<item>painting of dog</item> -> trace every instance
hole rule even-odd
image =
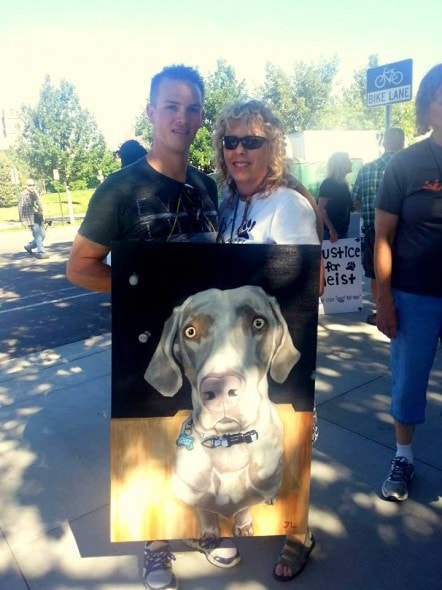
[[[258,286],[245,285],[234,289],[209,289],[195,293],[174,309],[164,326],[161,338],[144,375],[146,381],[165,397],[172,397],[181,389],[185,378],[191,384],[192,415],[184,421],[177,436],[176,458],[172,480],[173,490],[178,498],[198,511],[202,536],[220,536],[218,517],[233,518],[233,535],[238,536],[253,536],[253,525],[250,507],[262,502],[275,504],[281,483],[283,463],[283,429],[276,407],[268,397],[268,377],[282,384],[301,356],[294,345],[277,300]]]

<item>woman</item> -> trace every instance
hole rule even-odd
[[[441,271],[442,249],[442,63],[430,70],[421,81],[416,98],[416,120],[418,134],[425,134],[432,128],[431,136],[397,153],[387,166],[375,205],[375,273],[377,281],[377,326],[391,341],[391,368],[392,374],[391,411],[394,421],[397,449],[388,475],[382,486],[382,496],[388,500],[403,501],[407,499],[409,485],[414,474],[412,443],[415,426],[425,421],[426,397],[430,372],[438,344],[442,339],[442,275]]]
[[[348,153],[342,152],[336,152],[331,155],[327,163],[327,176],[320,186],[319,190],[318,207],[323,219],[324,227],[324,239],[328,239],[332,242],[336,242],[339,239],[346,238],[350,222],[350,214],[353,204],[349,186],[346,180],[346,175],[352,171],[352,165]]]
[[[228,190],[220,206],[218,243],[307,244],[320,244],[322,222],[317,214],[313,197],[290,175],[285,163],[285,151],[284,136],[280,120],[261,102],[253,100],[233,104],[222,113],[214,135],[214,149],[220,184]],[[272,573],[278,581],[288,581],[301,572],[316,541],[309,529],[305,534],[288,536]]]

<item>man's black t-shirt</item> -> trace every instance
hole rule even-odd
[[[188,167],[186,183],[184,184],[159,173],[143,158],[111,175],[97,188],[90,201],[85,218],[79,229],[79,233],[90,240],[110,248],[111,242],[126,239],[177,241],[215,241],[217,227],[217,189],[214,181],[191,166]]]

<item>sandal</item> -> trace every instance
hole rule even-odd
[[[307,563],[308,558],[315,545],[315,539],[309,528],[305,536],[305,540],[303,544],[299,541],[286,538],[283,548],[277,559],[273,572],[273,577],[278,581],[283,582],[287,582],[291,580],[296,576],[301,573]],[[291,575],[287,575],[287,576],[275,573],[278,565],[287,566],[291,571]]]

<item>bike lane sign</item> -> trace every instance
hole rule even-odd
[[[366,106],[373,107],[412,100],[412,59],[405,60],[367,69],[367,83]]]

